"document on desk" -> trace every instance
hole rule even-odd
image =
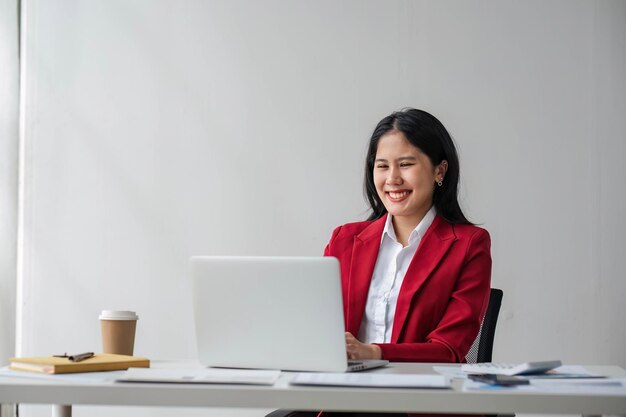
[[[529,381],[532,387],[539,391],[556,393],[579,394],[603,394],[626,395],[626,378],[608,378],[602,379],[595,378],[591,379],[566,379],[556,380],[542,379]]]
[[[451,388],[450,379],[443,375],[413,374],[388,374],[360,372],[362,373],[299,373],[289,382],[294,385],[335,386],[355,387],[421,388]]]
[[[120,377],[115,380],[119,382],[138,382],[171,383],[217,384],[239,384],[262,385],[273,385],[278,379],[281,373],[279,370],[254,370],[214,368],[172,369],[142,368],[130,368]]]
[[[55,381],[75,382],[83,384],[84,383],[99,383],[113,381],[122,376],[123,376],[126,371],[115,371],[93,372],[58,374],[48,374],[13,370],[3,366],[0,370],[0,377],[15,377]]]
[[[547,372],[539,374],[527,375],[521,375],[520,378],[533,379],[569,379],[592,378],[604,378],[604,376],[595,374],[591,372],[583,366],[575,365],[564,365]],[[462,371],[461,366],[457,365],[445,365],[443,366],[433,366],[433,370],[440,374],[453,378],[468,379],[468,373]]]
[[[485,383],[469,380],[465,380],[463,388],[464,391],[492,391],[496,390],[514,392],[539,392],[567,394],[589,394],[626,395],[626,378],[593,378],[587,379],[579,378],[569,379],[563,378],[549,379],[530,379],[530,384],[526,385],[505,386]]]

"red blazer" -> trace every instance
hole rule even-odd
[[[378,344],[382,350],[383,358],[392,361],[430,362],[462,362],[478,333],[489,299],[491,270],[490,237],[485,229],[469,225],[452,225],[437,215],[424,236],[407,271],[399,293],[392,331],[391,343]],[[338,258],[341,270],[345,325],[347,330],[357,337],[364,312],[371,279],[377,258],[386,217],[377,220],[347,224],[335,229],[324,254]]]

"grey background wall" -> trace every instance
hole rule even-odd
[[[567,363],[626,364],[626,330],[622,300],[626,298],[624,236],[626,129],[626,3],[617,1],[445,2],[405,1],[210,1],[26,1],[25,6],[25,83],[23,251],[18,297],[18,352],[25,355],[96,349],[100,342],[97,315],[104,308],[134,309],[140,314],[136,353],[154,358],[193,358],[195,353],[187,269],[188,256],[201,254],[320,255],[334,225],[366,217],[361,190],[362,163],[367,139],[379,118],[405,106],[424,108],[438,116],[456,139],[462,160],[462,203],[469,217],[492,232],[493,284],[506,294],[496,341],[496,360],[509,361],[560,358]],[[263,415],[264,410],[214,410],[202,415]],[[107,409],[77,407],[75,415],[109,415]],[[24,411],[32,415],[49,411],[33,406]],[[143,410],[148,416],[172,411]]]

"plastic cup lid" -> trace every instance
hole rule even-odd
[[[139,318],[137,314],[133,311],[111,310],[103,310],[98,318],[101,320],[138,320]]]

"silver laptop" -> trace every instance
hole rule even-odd
[[[339,261],[330,257],[199,257],[190,258],[192,281],[193,305],[199,361],[206,366],[219,367],[331,372],[357,371],[386,365],[389,361],[379,360],[356,361],[349,366],[346,355]]]

